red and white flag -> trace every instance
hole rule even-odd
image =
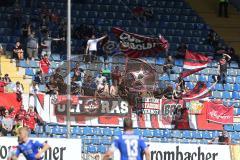
[[[184,78],[190,75],[202,70],[207,67],[207,66],[210,61],[210,60],[207,56],[200,53],[197,53],[190,51],[187,50],[185,56],[183,69],[184,67],[185,71],[181,73],[180,77]]]

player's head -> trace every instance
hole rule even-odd
[[[28,136],[29,132],[27,127],[23,127],[19,129],[19,133],[18,138],[19,136],[19,142],[25,142],[28,138]]]
[[[124,121],[124,126],[123,126],[125,131],[128,130],[132,130],[133,126],[133,123],[131,118],[125,118]]]

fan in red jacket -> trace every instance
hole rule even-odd
[[[26,126],[30,129],[32,130],[30,131],[34,131],[36,123],[37,117],[38,117],[36,112],[34,110],[33,106],[29,106],[29,107],[28,111],[26,115],[26,119],[25,126]]]
[[[51,65],[47,55],[44,55],[42,59],[41,59],[39,63],[40,69],[41,70],[43,74],[48,74],[49,73],[50,65]]]
[[[26,113],[27,115],[26,109],[25,111],[23,104],[20,109],[17,113],[15,119],[17,120],[15,121],[20,121],[20,119],[23,123],[24,124],[26,120]]]
[[[8,84],[6,83],[5,82],[0,80],[0,93],[4,93],[4,87]]]

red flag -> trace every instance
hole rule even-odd
[[[120,47],[121,51],[125,53],[129,57],[133,58],[137,58],[146,56],[150,56],[150,55],[159,53],[161,51],[167,50],[169,46],[169,44],[167,40],[162,36],[160,36],[157,38],[148,37],[141,35],[136,34],[127,32],[119,28],[114,27],[113,29],[112,27],[112,31],[120,42]]]
[[[184,78],[194,73],[198,72],[203,69],[207,67],[207,65],[210,61],[210,59],[205,55],[200,54],[202,53],[197,53],[190,51],[186,51],[184,62],[184,64],[183,68],[186,69],[188,69],[181,73],[180,77]]]
[[[207,111],[206,106],[203,105],[203,107],[200,114],[195,115],[189,114],[189,120],[190,128],[194,129],[203,130],[223,130],[223,126],[222,124],[214,123],[211,122],[207,120]]]
[[[233,115],[234,115],[233,111],[234,107],[227,107],[225,106],[221,103],[216,103],[212,101],[213,102],[205,102],[204,104],[207,108],[207,119],[210,121],[223,124],[232,124],[233,122]]]
[[[205,98],[211,96],[211,88],[216,84],[212,84],[214,85],[208,88],[207,89],[207,85],[203,82],[197,82],[196,86],[193,89],[182,95],[182,99],[187,100],[193,100]]]

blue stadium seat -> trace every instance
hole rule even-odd
[[[185,138],[181,140],[181,143],[185,144],[189,144],[190,143],[189,139],[185,139]]]
[[[235,83],[235,77],[227,76],[226,79],[227,83]]]
[[[94,133],[93,134],[93,129],[90,127],[84,127],[83,130],[83,135],[93,135]]]
[[[38,125],[36,125],[35,129],[35,133],[38,134],[42,134],[43,132],[43,127]]]
[[[216,98],[222,98],[222,92],[218,91],[213,91],[212,94],[213,97]]]
[[[231,62],[230,63],[230,67],[233,68],[238,68],[238,63],[234,61],[233,61]]]
[[[228,83],[224,85],[224,90],[231,91],[233,91],[233,84],[230,84]]]
[[[232,93],[232,98],[235,99],[240,99],[239,92],[235,91]]]
[[[204,131],[202,134],[202,138],[208,139],[212,139],[213,138],[209,131]]]
[[[29,76],[34,76],[35,74],[32,68],[26,68],[25,70],[25,74]]]
[[[223,91],[223,85],[218,83],[217,83],[214,88],[216,89],[214,90]]]
[[[153,136],[159,138],[159,137],[163,137],[163,133],[162,130],[158,129],[154,129],[153,132]]]
[[[230,136],[232,140],[240,140],[240,134],[237,132],[230,132]]]
[[[153,136],[153,132],[152,131],[148,129],[144,129],[143,132],[143,136],[146,137],[152,137]]]
[[[161,141],[161,143],[168,143],[168,138],[164,137],[160,139]]]
[[[60,129],[61,134],[66,135],[67,135],[67,131],[68,133],[67,128],[66,126],[62,126]]]
[[[225,126],[224,124],[224,130],[229,131],[234,131],[233,127],[234,126],[230,124],[226,124]]]
[[[38,85],[40,93],[41,92],[46,92],[46,85]]]
[[[240,129],[240,124],[234,124],[234,131],[238,131],[239,133]]]
[[[29,66],[32,68],[38,68],[39,67],[36,61],[30,60],[29,62]]]
[[[98,145],[97,151],[100,153],[102,153],[102,154],[106,152],[107,151],[107,147],[103,145]]]
[[[48,59],[55,61],[60,61],[61,59],[59,54],[51,54],[50,58]]]
[[[136,128],[135,130],[134,128],[134,133],[138,135],[142,135],[142,131],[138,128]]]
[[[87,152],[90,153],[96,153],[97,151],[97,147],[92,145],[88,145],[90,146],[87,146]]]
[[[180,131],[178,130],[174,130],[176,131],[172,131],[172,137],[175,138],[182,138],[182,135]]]
[[[107,127],[105,128],[103,128],[103,134],[106,136],[112,136],[113,134],[113,132],[111,128]]]
[[[212,133],[212,137],[215,138],[213,137],[218,137],[220,134],[220,132],[215,130],[215,131],[210,132]]]
[[[170,138],[171,136],[171,131],[167,129],[166,129],[164,130],[163,131],[163,137]]]
[[[165,81],[169,81],[170,80],[168,75],[167,74],[163,74],[163,75],[159,77],[159,80]]]
[[[54,135],[60,135],[61,133],[59,126],[54,126],[52,129],[51,133]]]
[[[105,136],[102,137],[102,142],[101,140],[102,144],[106,145],[110,145],[112,143],[109,137]]]
[[[99,137],[95,135],[91,137],[91,142],[92,140],[91,144],[98,145],[102,142],[101,141]]]
[[[231,99],[232,97],[232,93],[228,91],[224,91],[223,94],[223,98],[226,99]]]
[[[192,138],[192,134],[191,131],[185,130],[182,132],[182,138]]]
[[[205,139],[201,139],[200,142],[200,144],[209,144],[209,141]]]
[[[240,84],[240,76],[237,76],[236,79],[236,83]]]
[[[240,91],[240,84],[236,84],[236,82],[233,87],[233,90],[236,91]]]
[[[233,76],[237,76],[238,74],[237,69],[233,69],[231,68],[227,70],[227,75]]]
[[[121,129],[119,128],[115,128],[113,132],[114,137],[115,136],[118,136],[122,134]]]
[[[176,74],[170,74],[170,80],[172,81],[176,81],[179,76]]]
[[[18,64],[19,67],[28,68],[29,66],[26,62],[25,60],[20,60]]]
[[[190,89],[193,89],[194,88],[194,84],[191,82],[186,82],[186,86]]]
[[[237,115],[240,115],[240,108],[237,108]]]
[[[192,138],[194,138],[198,139],[202,138],[202,132],[200,131],[192,131]]]
[[[45,129],[46,134],[50,134],[51,132],[51,128],[48,124],[47,126],[46,124]]]
[[[95,135],[102,136],[103,135],[103,131],[102,128],[96,127],[92,129],[94,130],[93,131]]]
[[[183,60],[181,59],[175,59],[175,65],[178,66],[183,66]]]
[[[207,82],[208,80],[208,76],[206,76],[202,74],[200,75],[199,76],[199,81],[203,82]]]

